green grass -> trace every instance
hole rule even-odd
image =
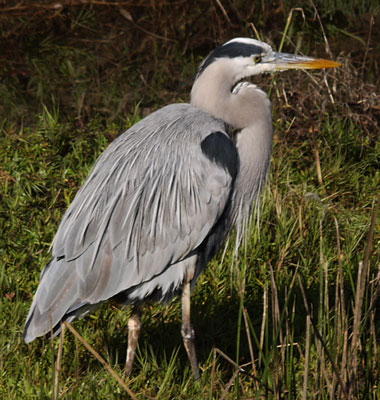
[[[356,353],[358,370],[352,382],[355,395],[360,397],[367,393],[376,399],[379,365],[377,338],[380,329],[376,321],[376,311],[369,303],[377,297],[378,282],[374,278],[379,267],[379,226],[375,225],[373,244],[361,310],[358,351],[351,342],[359,263],[365,259],[372,204],[378,194],[380,149],[379,143],[366,142],[362,132],[347,120],[322,121],[319,136],[289,146],[279,124],[274,150],[270,182],[263,199],[259,228],[253,226],[251,238],[235,260],[230,245],[222,262],[220,256],[212,262],[197,284],[192,300],[200,364],[203,371],[201,382],[194,383],[181,340],[179,299],[167,306],[152,304],[144,308],[143,329],[138,356],[133,374],[127,383],[139,398],[235,398],[275,397],[277,392],[283,398],[301,398],[305,376],[308,396],[313,393],[320,398],[331,398],[343,392],[333,371],[332,360],[343,377],[353,370],[348,365]],[[0,396],[11,399],[30,398],[51,398],[54,385],[54,359],[57,354],[58,340],[53,345],[46,339],[40,339],[27,346],[22,341],[23,324],[39,279],[40,270],[49,260],[48,248],[62,215],[98,155],[117,134],[128,126],[106,125],[96,118],[84,129],[75,128],[75,123],[61,121],[58,113],[46,109],[34,127],[17,129],[4,127],[0,141],[2,198],[1,207],[1,264],[0,276],[2,301],[0,307],[1,355]],[[125,398],[125,394],[99,362],[67,331],[63,347],[62,371],[59,376],[59,389],[63,398]],[[128,311],[113,305],[105,305],[91,316],[75,323],[75,327],[120,374],[125,358]],[[313,321],[323,339],[323,345],[312,325],[306,342],[307,315],[304,301],[310,308]],[[248,375],[236,372],[236,367],[213,349],[219,349],[240,365],[249,363],[245,368]],[[315,159],[316,147],[319,153],[323,187],[318,180]],[[255,361],[255,369],[251,368],[252,355]],[[306,346],[309,361],[306,367]],[[302,287],[307,295],[303,300]]]
[[[199,279],[192,297],[192,318],[197,337],[198,356],[202,374],[200,382],[194,382],[182,342],[180,299],[174,299],[169,305],[147,304],[142,312],[143,327],[133,373],[126,383],[139,399],[259,399],[263,398],[302,399],[377,399],[380,395],[379,324],[378,320],[380,252],[380,218],[371,223],[379,204],[380,156],[375,87],[363,81],[344,58],[344,67],[328,74],[287,73],[270,80],[263,78],[263,86],[271,95],[276,133],[269,182],[263,194],[259,221],[253,224],[248,240],[235,258],[232,239]],[[126,21],[85,6],[80,12],[74,10],[70,20],[65,13],[59,16],[61,25],[56,34],[35,31],[23,38],[27,52],[15,74],[12,64],[2,63],[0,148],[0,399],[52,399],[54,391],[55,364],[59,349],[59,339],[52,342],[43,337],[27,346],[22,339],[23,326],[43,267],[50,260],[49,247],[62,217],[98,156],[115,137],[153,109],[175,101],[186,101],[198,57],[169,42],[155,41],[148,35],[139,52],[132,46],[128,31],[121,30]],[[59,395],[65,399],[125,399],[126,392],[86,348],[66,329],[59,378]],[[89,316],[74,323],[75,328],[120,376],[125,362],[129,309],[113,304],[106,304]],[[305,9],[306,23],[298,13],[288,25],[286,45],[308,53],[321,45],[321,33],[316,30],[312,7]],[[350,29],[326,16],[331,11],[339,14],[340,2],[315,2],[321,14],[332,24],[325,27],[336,48],[351,45],[352,37],[343,43],[335,27]],[[225,18],[218,7],[207,29],[191,39],[203,50],[202,43],[218,39],[206,32],[223,32]],[[261,30],[268,23],[284,26],[275,13],[264,20],[265,7],[263,2],[257,27]],[[187,24],[178,32],[180,44],[198,30]],[[358,1],[352,0],[344,11],[369,12]],[[89,46],[75,42],[83,30],[88,36]],[[238,15],[228,2],[222,2],[232,20]],[[99,15],[104,18],[103,30],[98,43]],[[180,20],[188,21],[184,2]],[[58,34],[60,29],[70,35],[67,41]],[[285,1],[286,16],[294,2]],[[372,58],[371,71],[363,71],[372,77],[375,63]],[[136,24],[143,26],[144,18],[139,19],[135,12]],[[274,28],[273,35],[279,44],[279,30]],[[42,21],[47,27],[55,22],[47,18]],[[161,25],[148,27],[160,34]],[[110,19],[117,29],[108,30]],[[204,3],[199,3],[199,20]]]

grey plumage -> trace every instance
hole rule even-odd
[[[280,56],[287,56],[287,68],[310,68],[314,59],[284,55],[273,52],[269,45],[252,39],[239,38],[228,42],[214,51],[201,65],[192,89],[191,104],[172,104],[152,113],[117,138],[99,158],[89,176],[65,214],[52,244],[52,261],[45,267],[26,322],[24,338],[27,343],[51,331],[59,334],[61,322],[74,320],[108,299],[115,298],[127,304],[139,304],[147,299],[166,300],[184,290],[184,323],[182,331],[194,374],[198,376],[193,340],[194,335],[191,327],[186,285],[193,285],[199,275],[221,246],[235,223],[238,230],[238,243],[249,223],[253,207],[265,182],[268,173],[272,142],[271,106],[266,94],[254,85],[240,80],[245,77],[272,70],[285,68]],[[139,329],[138,317],[132,325]]]
[[[220,132],[221,136],[217,141],[232,142],[226,131],[225,123],[206,114],[188,104],[173,104],[159,110],[137,124],[114,141],[99,159],[89,177],[78,193],[64,217],[53,242],[52,251],[53,259],[44,272],[29,317],[36,313],[43,316],[42,321],[34,315],[35,325],[29,325],[25,341],[48,332],[51,328],[51,319],[54,324],[68,314],[80,315],[83,307],[101,302],[127,290],[129,302],[138,301],[156,293],[160,300],[170,298],[173,290],[179,289],[184,279],[186,260],[202,243],[223,212],[230,195],[232,183],[235,178],[228,169],[229,165],[236,166],[237,154],[227,154],[221,161],[208,159],[206,151],[199,151],[213,132]],[[173,137],[173,132],[178,132],[177,137]]]

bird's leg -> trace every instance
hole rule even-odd
[[[187,281],[184,285],[183,289],[182,298],[182,327],[181,332],[183,337],[184,345],[188,355],[195,380],[198,380],[200,377],[196,353],[194,339],[195,341],[195,333],[191,324],[190,315],[190,298],[191,292],[190,281]]]
[[[141,308],[138,306],[134,306],[132,314],[128,322],[128,345],[126,361],[125,370],[124,374],[126,377],[130,375],[132,368],[138,342],[138,340],[141,328]]]

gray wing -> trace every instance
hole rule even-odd
[[[190,256],[205,239],[222,214],[230,197],[237,170],[238,158],[235,146],[225,132],[224,123],[187,104],[174,104],[153,113],[116,139],[100,157],[90,175],[64,216],[53,242],[53,259],[43,272],[27,321],[24,337],[27,342],[49,331],[64,318],[75,314],[75,310],[89,308],[122,292],[150,281]],[[181,278],[172,283],[177,285],[181,283]]]

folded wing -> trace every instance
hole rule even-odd
[[[120,293],[153,280],[168,269],[172,268],[173,286],[182,282],[182,276],[176,275],[174,267],[195,254],[197,249],[210,233],[224,211],[229,200],[237,172],[238,160],[236,149],[226,132],[222,122],[187,104],[175,104],[159,110],[138,123],[115,140],[102,155],[66,213],[53,242],[53,258],[41,275],[41,280],[28,316],[24,337],[27,342],[54,329],[59,329],[60,321],[73,319],[87,312],[100,303]],[[182,269],[178,268],[178,274],[183,274]]]

